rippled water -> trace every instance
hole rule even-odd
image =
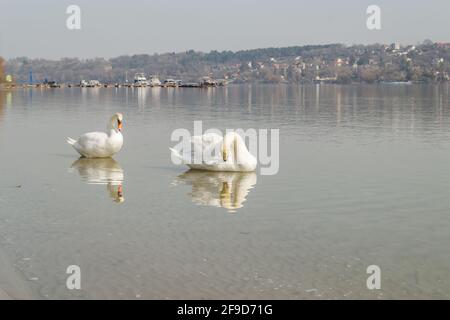
[[[0,94],[0,293],[19,298],[265,298],[448,298],[450,291],[450,125],[449,86],[387,85],[331,86],[233,86],[205,90],[185,88],[93,89],[17,90]],[[189,172],[170,162],[170,135],[175,128],[193,129],[194,120],[203,120],[203,128],[280,128],[280,169],[277,175],[263,176],[258,173],[223,173]],[[117,111],[124,113],[124,149],[113,159],[80,159],[64,138],[95,130],[103,130],[109,117]],[[66,287],[68,265],[80,265],[82,290],[69,291]],[[376,264],[381,268],[381,290],[368,290],[366,267]]]

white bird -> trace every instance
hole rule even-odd
[[[103,132],[92,132],[84,134],[77,140],[67,137],[67,143],[73,146],[74,149],[82,156],[88,158],[104,158],[112,156],[121,150],[123,143],[123,137],[121,132],[122,128],[123,115],[120,113],[115,113],[112,117],[107,127],[107,133]]]
[[[224,171],[247,172],[254,171],[257,166],[257,158],[251,154],[246,147],[245,142],[240,135],[234,132],[229,132],[223,137],[214,133],[210,133],[199,136],[193,136],[190,141],[193,148],[191,157],[183,157],[177,150],[170,148],[173,157],[180,160],[191,169],[214,171]],[[196,156],[200,156],[198,160]]]

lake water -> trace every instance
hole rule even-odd
[[[125,298],[130,299],[264,298],[271,299],[327,299],[450,298],[450,91],[448,85],[263,86],[231,86],[207,89],[176,88],[24,89],[0,93],[0,292],[14,298],[69,299]],[[193,130],[194,120],[203,120],[203,128],[275,128],[280,130],[280,171],[275,175],[228,173],[187,172],[186,168],[172,164],[168,147],[176,144],[169,139],[172,131],[178,128]],[[124,113],[124,148],[114,159],[93,160],[81,159],[65,141],[66,136],[76,137],[85,132],[105,129],[108,120],[115,111]],[[71,264],[81,267],[81,290],[67,290],[66,270]],[[368,290],[366,268],[375,264],[381,268],[381,290]]]

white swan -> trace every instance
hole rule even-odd
[[[68,137],[66,142],[73,146],[76,151],[82,156],[88,158],[103,158],[112,156],[121,150],[123,143],[123,137],[121,132],[122,128],[123,115],[120,113],[115,113],[112,117],[107,127],[107,133],[101,132],[92,132],[84,134],[77,140]]]
[[[229,212],[235,212],[242,207],[250,191],[256,184],[257,180],[257,176],[255,172],[213,172],[194,170],[190,170],[177,177],[173,183],[174,186],[182,183],[193,186],[189,195],[193,203],[201,205],[226,208]]]
[[[223,137],[214,133],[205,134],[201,136],[193,136],[191,139],[191,144],[193,147],[193,153],[199,155],[207,155],[216,150],[220,154],[212,155],[207,159],[201,159],[201,161],[194,161],[194,156],[188,157],[184,157],[176,150],[170,147],[173,157],[180,159],[185,164],[192,169],[214,171],[224,171],[247,172],[254,171],[257,166],[257,159],[248,151],[244,141],[240,135],[234,132],[229,132]]]

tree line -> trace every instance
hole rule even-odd
[[[35,82],[54,81],[65,83],[76,83],[82,80],[94,79],[107,83],[122,83],[127,80],[132,81],[135,72],[143,72],[149,75],[157,75],[161,78],[174,78],[186,81],[196,81],[206,75],[218,78],[225,78],[240,82],[290,82],[303,83],[312,82],[318,79],[331,79],[330,81],[341,83],[391,81],[448,81],[450,54],[450,45],[426,41],[418,45],[399,48],[397,46],[380,44],[347,46],[340,44],[314,45],[232,51],[211,51],[207,53],[192,50],[176,53],[125,55],[109,59],[101,58],[86,59],[64,58],[58,60],[32,59],[25,57],[10,59],[5,62],[6,73],[11,74],[17,83],[28,83],[30,71]],[[6,76],[0,74],[3,81]]]

